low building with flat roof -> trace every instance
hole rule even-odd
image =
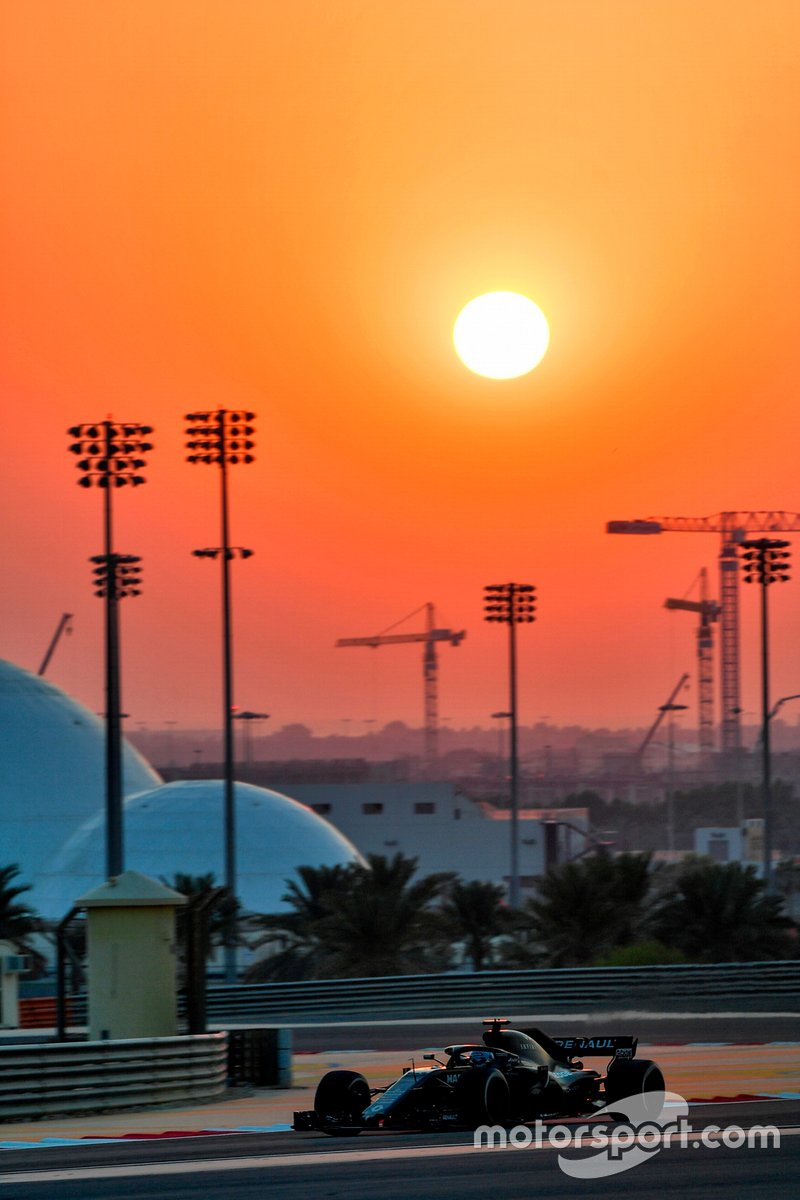
[[[458,873],[465,881],[480,880],[508,886],[510,866],[510,812],[481,801],[474,801],[451,783],[298,784],[287,786],[286,792],[339,829],[364,854],[378,854],[390,857],[398,852],[418,860],[420,875],[449,870]],[[519,811],[519,872],[523,892],[533,890],[537,878],[552,866],[584,853],[590,828],[587,808],[524,808]]]

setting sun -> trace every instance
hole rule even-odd
[[[547,350],[550,336],[547,320],[537,305],[527,297],[514,292],[498,291],[478,296],[466,305],[455,322],[453,338],[458,356],[472,372],[494,379],[510,379],[526,374],[539,364]]]
[[[719,554],[719,535],[606,536],[607,520],[800,509],[792,447],[800,436],[800,354],[797,335],[800,3],[796,0],[672,2],[507,0],[220,4],[218,0],[20,0],[3,4],[0,382],[9,412],[30,413],[2,470],[5,583],[0,601],[0,657],[36,671],[63,610],[72,612],[73,636],[61,638],[46,677],[94,711],[105,711],[103,606],[93,594],[88,559],[102,550],[99,498],[83,492],[63,430],[114,415],[155,427],[146,486],[113,493],[120,551],[143,557],[142,595],[121,603],[125,728],[158,730],[166,766],[182,730],[217,730],[221,718],[217,568],[190,550],[219,545],[219,479],[184,462],[183,413],[223,408],[257,412],[255,463],[231,471],[231,537],[254,554],[232,562],[235,703],[270,720],[235,722],[243,752],[285,725],[354,737],[329,755],[362,756],[354,735],[399,720],[416,729],[423,716],[418,647],[362,655],[334,647],[341,636],[365,636],[434,601],[438,627],[469,631],[458,651],[442,643],[439,705],[452,730],[485,726],[505,704],[507,668],[502,637],[482,619],[483,585],[519,577],[540,589],[539,619],[520,641],[522,724],[542,714],[563,727],[646,729],[681,673],[697,661],[693,615],[663,609]],[[800,581],[770,592],[775,698],[800,692]],[[757,596],[741,590],[741,709],[761,710]],[[531,734],[532,775],[542,769],[545,733]]]

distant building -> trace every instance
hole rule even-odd
[[[708,857],[719,863],[736,862],[755,867],[760,876],[763,872],[763,819],[747,819],[741,827],[698,827],[694,832],[694,852]]]
[[[398,852],[417,859],[421,875],[442,871],[456,871],[465,881],[480,880],[508,886],[510,866],[510,812],[467,797],[452,783],[422,783],[298,784],[287,786],[284,791],[332,824],[364,854],[378,854],[390,857]],[[587,808],[520,809],[519,816],[519,867],[522,892],[533,890],[536,879],[549,867],[581,855],[587,847],[589,821]]]

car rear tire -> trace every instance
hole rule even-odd
[[[322,1129],[329,1134],[339,1136],[355,1135],[361,1132],[361,1117],[371,1100],[369,1085],[365,1077],[358,1073],[345,1070],[330,1071],[322,1077],[316,1091],[314,1107],[320,1119]]]
[[[465,1123],[474,1128],[483,1124],[505,1124],[509,1119],[511,1100],[508,1082],[502,1072],[493,1066],[471,1070],[463,1076],[459,1086],[459,1110]]]
[[[642,1059],[628,1060],[619,1060],[615,1059],[608,1069],[605,1086],[605,1096],[607,1105],[632,1097],[646,1097],[651,1094],[664,1092],[666,1088],[664,1077],[660,1068],[654,1061]],[[648,1111],[647,1116],[656,1116],[660,1114],[660,1100],[657,1105],[658,1113]]]

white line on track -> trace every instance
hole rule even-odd
[[[462,1144],[361,1150],[336,1150],[305,1153],[180,1162],[115,1165],[56,1170],[23,1172],[0,1175],[0,1182],[29,1184],[128,1178],[161,1175],[200,1174],[246,1170],[258,1170],[312,1166],[328,1166],[409,1159],[413,1160],[456,1157],[471,1153],[492,1153],[486,1148],[477,1148],[467,1142]],[[779,1129],[781,1138],[800,1136],[800,1126]],[[670,1135],[666,1134],[661,1138],[660,1146],[668,1146]],[[569,1148],[581,1148],[583,1138],[573,1143]],[[551,1150],[555,1148],[530,1146],[524,1148]],[[648,1139],[648,1149],[654,1149],[654,1144]],[[590,1136],[586,1141],[587,1147],[592,1146]],[[631,1144],[625,1140],[623,1149]]]
[[[86,1146],[94,1144],[107,1145],[159,1140],[159,1135],[143,1134],[120,1137],[109,1136],[64,1138],[47,1137],[37,1140],[0,1142],[0,1151],[9,1150],[53,1149],[68,1146]],[[229,1135],[241,1133],[268,1133],[289,1132],[293,1129],[290,1123],[267,1126],[234,1126],[214,1127],[200,1131],[189,1130],[170,1133],[169,1138],[171,1142],[204,1136],[210,1133],[217,1135]],[[744,1102],[749,1106],[771,1103],[776,1100],[800,1100],[800,1092],[761,1094],[745,1101],[734,1099],[707,1101],[686,1101],[689,1109],[712,1106],[718,1108],[727,1105],[741,1107]],[[585,1117],[566,1118],[561,1122],[569,1126],[580,1124]],[[665,1107],[677,1107],[668,1103]]]

